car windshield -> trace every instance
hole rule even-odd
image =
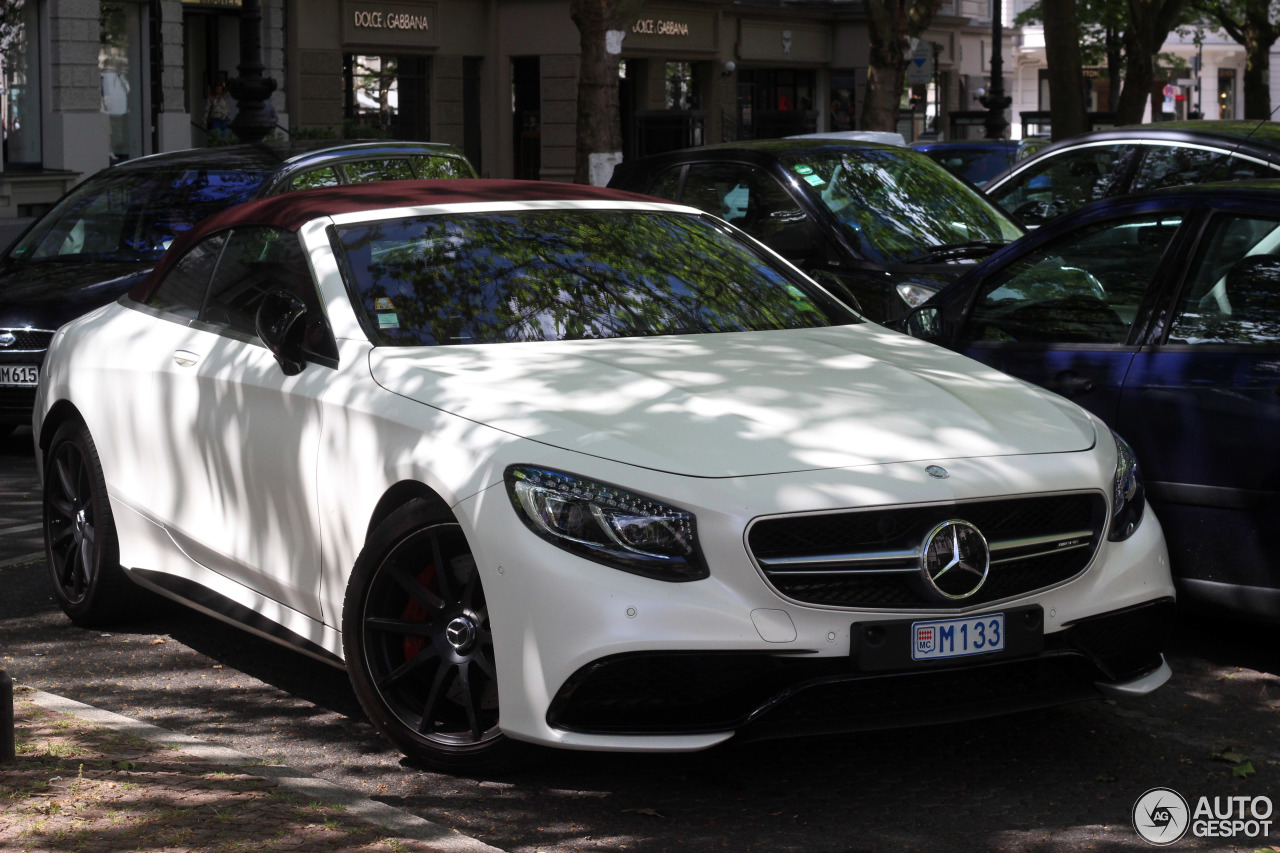
[[[785,166],[806,188],[808,193],[833,213],[864,258],[878,263],[900,263],[924,260],[938,250],[976,245],[1005,244],[1022,235],[1022,229],[990,202],[920,152],[901,149],[858,148],[843,151],[830,149],[793,152],[782,157]]]
[[[379,345],[422,346],[606,338],[815,327],[859,322],[852,311],[799,275],[765,258],[717,223],[700,216],[641,210],[545,210],[478,214],[448,214],[342,226],[335,231],[346,282],[372,339]]]
[[[67,196],[11,249],[8,260],[76,262],[121,261],[156,261],[175,238],[208,215],[249,199],[266,178],[265,172],[192,168],[188,169],[109,171],[86,182]]]

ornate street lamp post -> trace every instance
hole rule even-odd
[[[1004,115],[1005,110],[1011,105],[1013,99],[1005,94],[1003,87],[1003,37],[1001,0],[992,0],[992,23],[993,43],[991,61],[991,76],[990,85],[986,94],[978,100],[988,112],[984,122],[987,139],[1002,139],[1009,125]]]
[[[264,103],[278,86],[274,78],[263,76],[264,66],[261,57],[261,25],[262,17],[260,0],[243,0],[240,17],[240,59],[237,69],[239,76],[228,80],[228,90],[238,104],[238,112],[229,127],[241,142],[255,142],[264,139],[274,128],[275,122],[266,112]]]

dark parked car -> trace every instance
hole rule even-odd
[[[993,178],[1007,171],[1016,163],[1021,144],[1018,140],[978,140],[929,141],[912,143],[911,147],[926,154],[949,171],[979,187],[983,186]]]
[[[990,199],[1031,228],[1095,200],[1135,192],[1187,184],[1280,177],[1280,123],[1249,121],[1186,121],[1139,125],[1094,132],[1058,142],[1019,164],[1007,174],[993,178],[983,189]]]
[[[876,321],[893,320],[929,297],[970,264],[1023,234],[1022,229],[979,193],[919,152],[897,146],[818,139],[792,139],[723,144],[671,152],[623,163],[616,168],[609,186],[658,196],[710,212],[747,232],[807,271],[838,285],[854,296],[863,314]]]
[[[1185,594],[1241,611],[1280,620],[1280,548],[1273,536],[1280,524],[1280,231],[1280,180],[1181,187],[1103,201],[1058,219],[975,268],[906,319],[909,331],[1061,394],[1095,412],[1130,441],[1145,472],[1148,496],[1167,532],[1173,569]]]
[[[29,421],[41,364],[53,332],[62,324],[125,293],[151,269],[175,237],[209,215],[243,201],[300,189],[398,179],[476,177],[467,158],[451,146],[435,143],[337,143],[330,141],[243,145],[165,153],[128,161],[95,174],[65,195],[50,212],[36,221],[0,256],[0,436]]]

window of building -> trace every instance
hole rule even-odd
[[[40,115],[40,73],[37,4],[33,2],[5,3],[0,9],[0,44],[3,67],[0,71],[0,121],[2,125],[4,162],[8,165],[23,165],[38,166],[42,162]]]
[[[797,134],[817,132],[817,111],[815,106],[816,76],[814,71],[798,69],[744,69],[738,75],[739,139],[759,139],[776,138]]]
[[[430,141],[429,102],[429,59],[421,56],[383,56],[348,54],[343,58],[346,83],[346,98],[344,134],[347,139],[372,138],[387,138]]]
[[[99,17],[100,30],[99,71],[101,84],[102,110],[110,119],[110,155],[112,163],[143,155],[144,151],[142,28],[143,6],[134,3],[116,2],[102,2]]]

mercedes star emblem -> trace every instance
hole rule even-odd
[[[928,587],[944,600],[959,600],[971,597],[981,588],[987,577],[990,565],[989,546],[981,533],[974,525],[962,520],[948,520],[934,527],[923,540],[920,555],[920,568]]]

